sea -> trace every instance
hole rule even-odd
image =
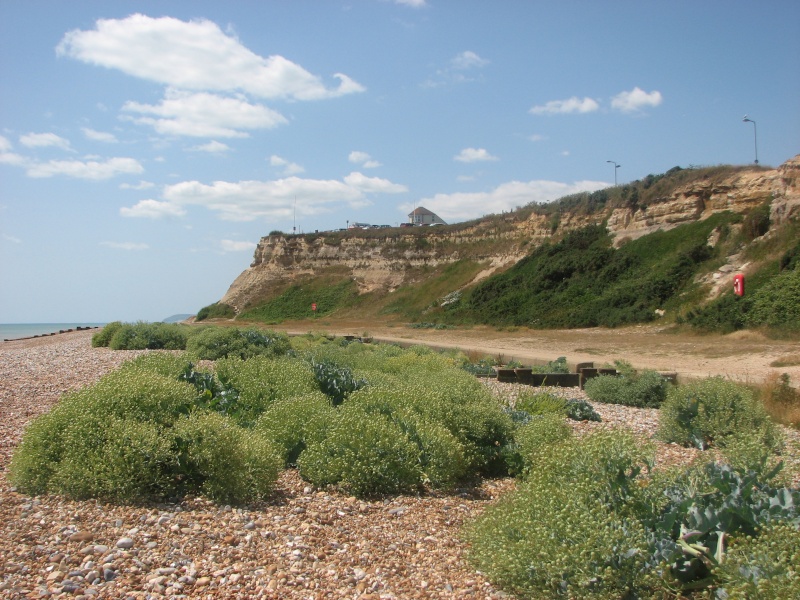
[[[0,341],[7,341],[57,333],[63,330],[91,327],[102,327],[106,323],[80,322],[74,322],[72,323],[24,323],[0,324]]]

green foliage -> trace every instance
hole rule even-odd
[[[93,335],[91,341],[92,347],[108,347],[112,337],[123,325],[123,323],[119,321],[115,321],[105,325],[101,330]]]
[[[278,400],[269,405],[256,424],[256,429],[264,433],[279,450],[286,466],[296,465],[298,458],[312,440],[324,440],[328,425],[334,420],[336,413],[327,397],[319,391],[300,396]]]
[[[526,474],[534,468],[538,468],[540,454],[552,451],[554,445],[569,439],[572,434],[572,430],[565,422],[564,418],[558,413],[545,413],[531,419],[515,432],[513,450],[517,452],[519,456],[515,461],[515,474]]]
[[[352,494],[363,496],[408,491],[420,483],[419,448],[403,432],[399,425],[379,415],[369,415],[362,409],[344,407],[337,412],[337,417],[329,426],[326,437],[322,440],[311,444],[299,457],[298,464],[302,477],[321,487],[335,483]]]
[[[107,345],[114,350],[135,350],[152,349],[181,350],[185,349],[190,330],[189,326],[178,324],[139,322],[132,324],[126,323],[116,328]]]
[[[311,365],[315,377],[320,387],[320,390],[328,396],[335,407],[341,404],[351,393],[367,385],[367,381],[362,378],[355,378],[350,368],[340,366],[331,361],[327,361],[317,362],[312,359]]]
[[[582,399],[568,399],[566,407],[566,411],[568,418],[578,421],[586,421],[601,422],[601,417],[594,409],[591,404]]]
[[[534,365],[531,367],[533,373],[547,374],[552,373],[560,373],[565,374],[571,372],[567,364],[566,357],[560,357],[552,361],[550,361],[544,365]]]
[[[615,326],[652,320],[656,310],[692,284],[692,279],[714,255],[714,250],[707,245],[707,239],[712,229],[739,218],[730,214],[718,214],[705,221],[689,224],[667,231],[657,232],[614,249],[607,231],[602,226],[594,225],[568,233],[558,243],[545,243],[506,272],[488,279],[477,286],[453,313],[463,318],[494,325],[522,325],[539,328],[564,327]]]
[[[465,534],[472,547],[469,559],[496,583],[523,597],[616,598],[682,597],[694,591],[746,590],[748,595],[719,595],[713,597],[728,598],[795,597],[791,594],[758,595],[773,571],[780,591],[796,589],[797,580],[792,568],[800,551],[796,530],[800,522],[800,490],[771,485],[779,467],[745,471],[712,461],[707,466],[652,473],[653,448],[640,445],[630,432],[601,431],[582,438],[552,436],[547,443],[529,443],[527,479],[469,526]],[[773,527],[785,535],[785,541],[776,543]],[[762,527],[765,539],[756,538]],[[543,427],[544,436],[554,431]]]
[[[535,468],[531,469],[527,479],[517,489],[486,510],[467,530],[467,540],[471,543],[470,560],[496,584],[523,597],[540,598],[566,597],[573,598],[633,598],[647,588],[649,575],[645,572],[647,537],[645,527],[624,510],[637,489],[634,479],[652,460],[650,449],[641,449],[631,435],[618,431],[594,433],[582,439],[570,438],[535,452]]]
[[[800,269],[784,270],[771,280],[759,290],[753,301],[751,309],[747,315],[747,323],[753,326],[765,326],[773,328],[787,328],[800,331]]]
[[[255,356],[280,356],[286,354],[291,348],[287,334],[253,328],[242,330],[238,328],[218,327],[207,327],[190,338],[186,347],[187,351],[199,358],[205,360],[216,360],[227,357],[237,357],[241,359],[246,359]]]
[[[177,421],[172,432],[177,456],[177,483],[188,491],[199,492],[218,502],[246,503],[261,500],[267,497],[273,488],[283,462],[278,451],[266,435],[256,430],[238,427],[233,421],[215,413],[197,411]]]
[[[358,292],[356,284],[351,278],[344,278],[340,276],[335,278],[320,277],[302,284],[292,285],[280,294],[264,303],[252,307],[248,307],[239,314],[240,319],[260,321],[270,323],[280,322],[289,319],[305,319],[314,316],[325,316],[335,312],[340,309],[355,304],[358,297]],[[317,306],[316,314],[311,311],[314,302]]]
[[[236,313],[234,308],[226,303],[218,302],[204,307],[199,310],[196,316],[196,321],[202,321],[208,319],[215,318],[230,319],[235,317]]]
[[[657,372],[645,370],[640,373],[621,374],[617,376],[603,375],[589,379],[585,383],[585,392],[592,401],[610,404],[616,404],[644,408],[659,408],[666,398],[670,383]]]
[[[742,224],[742,231],[748,240],[752,240],[764,235],[770,229],[770,202],[764,202],[759,206],[751,210],[744,218]]]
[[[747,536],[737,542],[729,551],[724,562],[715,570],[714,575],[720,582],[720,591],[716,594],[722,598],[738,598],[751,600],[800,598],[800,571],[797,566],[800,562],[800,526],[784,521],[777,521],[765,525],[759,529],[756,536]]]
[[[754,399],[752,391],[744,386],[716,377],[672,388],[660,410],[658,436],[663,441],[695,446],[704,449],[717,443],[732,435],[741,434],[757,435],[768,448],[778,449],[782,442],[780,434],[761,403]]]
[[[537,392],[521,391],[515,405],[516,410],[525,412],[531,416],[536,416],[554,413],[563,416],[566,414],[566,410],[567,400],[552,393],[539,391]]]

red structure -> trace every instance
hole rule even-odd
[[[745,283],[743,274],[738,274],[734,276],[733,284],[734,288],[734,294],[738,296],[744,296],[745,292]]]

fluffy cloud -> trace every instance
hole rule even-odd
[[[536,115],[570,114],[575,113],[587,113],[596,111],[600,108],[597,101],[588,97],[581,99],[574,96],[565,100],[556,100],[550,101],[545,104],[532,107],[529,112]]]
[[[145,250],[149,248],[148,244],[144,243],[124,242],[117,242],[105,241],[100,243],[102,245],[107,247],[129,251],[138,251]]]
[[[170,17],[153,18],[142,14],[135,14],[123,19],[100,19],[95,24],[95,29],[86,31],[74,30],[65,34],[57,48],[58,55],[73,58],[89,64],[116,69],[135,77],[187,90],[242,91],[261,98],[280,98],[300,100],[313,100],[340,96],[365,91],[362,86],[344,74],[336,73],[332,76],[339,81],[336,87],[327,87],[322,79],[280,55],[262,57],[252,52],[232,36],[225,34],[214,22],[204,19],[185,21]]]
[[[132,118],[135,122],[152,126],[159,133],[167,135],[178,135],[198,137],[219,137],[228,138],[249,136],[243,130],[273,128],[289,122],[281,114],[260,104],[252,104],[241,98],[226,97],[208,93],[193,93],[170,88],[159,105],[151,105],[128,101],[123,107],[124,111],[146,115]]]
[[[94,141],[109,143],[117,143],[117,138],[113,134],[106,132],[102,132],[98,131],[88,128],[82,128],[82,131],[87,139]]]
[[[359,151],[351,151],[348,157],[349,162],[360,165],[364,168],[376,168],[382,166],[380,162],[373,160],[371,156],[367,153]]]
[[[419,8],[427,6],[426,0],[395,0],[395,4],[407,6],[414,8]]]
[[[119,185],[120,189],[141,190],[149,189],[155,186],[155,184],[151,182],[142,180],[138,184],[134,184],[124,183]]]
[[[214,154],[218,154],[226,152],[230,150],[229,146],[223,143],[216,141],[211,141],[211,142],[193,147],[190,149],[194,151],[205,152]]]
[[[451,66],[456,69],[463,70],[474,68],[478,68],[488,65],[489,61],[480,57],[479,55],[472,51],[464,51],[452,59],[451,60]]]
[[[581,181],[572,184],[543,180],[534,180],[526,182],[514,181],[502,184],[489,192],[440,194],[420,200],[417,204],[424,206],[446,220],[454,221],[471,219],[492,213],[500,213],[534,202],[548,202],[563,196],[583,191],[594,191],[608,186],[607,182]],[[408,204],[407,209],[411,210],[412,206]]]
[[[300,165],[287,160],[277,155],[272,155],[269,159],[270,165],[277,168],[280,168],[284,176],[298,175],[306,170]]]
[[[30,133],[25,135],[20,136],[20,143],[24,146],[29,148],[46,147],[55,147],[63,149],[63,150],[72,151],[72,149],[69,141],[53,133]]]
[[[7,152],[11,150],[12,150],[13,146],[11,142],[5,137],[4,136],[0,136],[0,152]]]
[[[636,86],[632,91],[624,91],[613,97],[611,103],[612,108],[626,113],[637,112],[647,107],[655,107],[660,105],[663,99],[660,91],[655,91],[648,93]]]
[[[466,148],[453,158],[455,161],[467,163],[493,161],[499,160],[498,158],[490,154],[487,150],[482,148],[478,149],[474,148]]]
[[[120,213],[122,217],[160,219],[166,217],[180,217],[185,215],[186,211],[182,207],[166,202],[151,199],[147,199],[139,202],[131,208],[125,207],[120,208]]]
[[[122,216],[158,218],[164,216],[179,216],[185,213],[185,206],[200,206],[217,213],[221,219],[232,221],[252,221],[260,218],[275,219],[291,218],[296,210],[297,216],[309,216],[339,208],[344,204],[352,208],[357,208],[370,204],[369,196],[373,194],[389,194],[406,192],[407,188],[384,179],[367,177],[354,171],[342,180],[324,180],[289,177],[272,181],[241,181],[237,182],[217,181],[209,185],[196,181],[188,181],[168,186],[164,190],[161,200],[144,200],[132,207],[120,209]]]
[[[245,241],[237,241],[224,239],[220,241],[220,246],[223,252],[235,252],[250,251],[254,250],[257,245],[256,243]]]
[[[79,179],[96,180],[105,180],[118,175],[143,173],[144,169],[140,163],[134,159],[114,157],[103,161],[95,160],[82,161],[78,160],[67,161],[63,160],[56,160],[40,163],[27,164],[27,175],[34,178],[46,178],[58,175],[63,175]]]

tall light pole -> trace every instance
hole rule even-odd
[[[622,165],[617,164],[616,162],[611,160],[610,160],[605,161],[614,165],[615,186],[617,186],[617,169]]]
[[[757,150],[757,131],[756,122],[748,117],[746,114],[743,118],[743,122],[752,122],[754,129],[754,141],[755,155],[755,159],[754,163],[757,165],[759,163],[758,159]]]

